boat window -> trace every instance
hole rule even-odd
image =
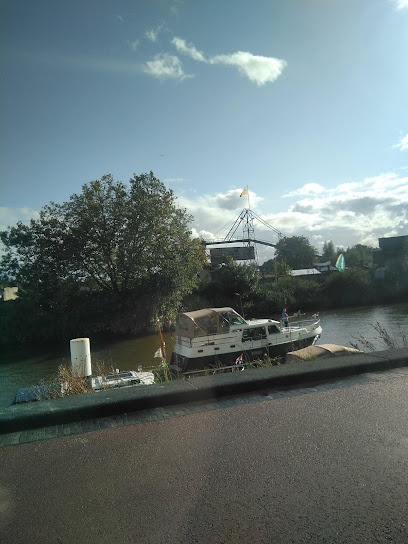
[[[108,375],[106,375],[105,378],[106,381],[119,380],[121,379],[121,376],[116,375],[112,374]]]
[[[228,312],[228,318],[231,325],[237,325],[244,324],[246,323],[244,319],[239,315],[233,312]]]
[[[189,330],[189,326],[190,320],[186,315],[182,314],[180,314],[177,318],[177,328],[180,330],[187,331]]]
[[[226,312],[220,314],[220,319],[219,321],[221,329],[229,330],[230,321],[229,314]]]
[[[212,318],[211,316],[202,316],[204,317],[199,317],[194,320],[195,324],[198,330],[203,334],[213,334],[217,332],[217,326],[215,322]]]
[[[105,376],[105,380],[110,381],[115,380],[119,380],[128,378],[132,378],[134,377],[131,371],[127,372],[126,371],[124,372],[120,372],[116,374],[109,374]]]
[[[257,327],[249,329],[244,329],[243,332],[242,340],[243,342],[251,340],[256,340],[265,339],[266,337],[266,332],[265,327]]]
[[[271,334],[280,333],[280,331],[277,325],[271,325],[269,326],[268,327],[268,333]]]

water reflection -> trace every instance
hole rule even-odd
[[[337,311],[333,311],[321,312],[321,316],[323,332],[318,344],[329,343],[333,343],[350,347],[352,343],[358,342],[357,338],[361,336],[373,344],[375,350],[387,349],[385,345],[381,340],[373,325],[379,323],[395,337],[408,332],[408,304],[401,304],[392,306],[380,306],[368,308],[341,309]],[[364,349],[364,347],[360,345],[360,349]]]
[[[0,407],[9,405],[13,400],[18,388],[36,385],[42,381],[46,383],[52,379],[61,364],[70,365],[70,351],[68,342],[67,349],[52,353],[33,353],[21,348],[4,350],[1,355],[0,372]],[[91,351],[92,363],[94,367],[98,362],[123,370],[135,370],[141,364],[145,370],[159,367],[160,359],[154,358],[154,354],[160,345],[158,334],[144,337],[122,340],[105,344],[100,340],[93,342],[91,337]],[[164,333],[163,337],[166,345],[167,358],[171,357],[174,346],[174,340],[169,333]]]

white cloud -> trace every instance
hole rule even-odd
[[[283,60],[271,57],[258,56],[248,52],[239,51],[229,55],[219,55],[215,56],[210,59],[210,64],[218,64],[231,65],[237,67],[240,73],[259,86],[261,86],[269,82],[274,82],[281,74],[287,63]]]
[[[187,78],[195,77],[193,75],[185,74],[183,70],[181,62],[178,57],[170,55],[166,53],[162,53],[156,55],[152,61],[148,61],[144,66],[144,71],[151,76],[161,79],[177,79],[181,81]]]
[[[315,192],[305,190],[310,183],[301,187],[292,195],[303,197],[289,204],[286,210],[275,213],[263,213],[259,211],[263,199],[250,191],[250,205],[265,222],[288,236],[305,235],[320,252],[325,240],[332,240],[335,246],[346,248],[361,243],[378,248],[378,237],[408,235],[408,176],[404,177],[391,172],[350,183],[343,183],[332,189],[327,189],[321,186],[315,187]],[[233,189],[226,192],[194,198],[179,197],[179,202],[194,218],[193,226],[195,235],[201,235],[205,240],[224,239],[242,209],[247,206],[247,199],[238,197],[242,189]],[[278,241],[277,235],[264,224],[255,219],[254,224],[256,238],[274,243]],[[260,262],[271,257],[274,251],[258,245],[258,254]],[[234,237],[242,236],[243,228],[240,224]]]
[[[198,231],[194,228],[192,228],[191,238],[195,239],[196,238],[201,238],[207,241],[209,241],[214,240],[214,236],[211,232],[203,230]]]
[[[38,211],[28,207],[15,208],[11,207],[0,207],[0,215],[1,219],[0,224],[0,230],[5,230],[9,226],[14,226],[20,221],[25,224],[28,224],[31,219],[38,219],[39,215]]]
[[[283,195],[283,197],[291,197],[300,195],[317,194],[324,192],[324,187],[319,184],[315,183],[308,183],[296,190]]]
[[[394,146],[392,146],[401,150],[401,151],[405,151],[408,150],[408,134],[405,135],[405,136],[401,138],[400,142]],[[407,1],[408,3],[408,0]]]
[[[219,64],[233,66],[237,68],[240,73],[259,86],[261,86],[269,82],[274,82],[281,74],[283,70],[287,65],[286,61],[272,57],[259,56],[248,52],[239,51],[231,54],[226,54],[216,55],[208,59],[192,44],[187,44],[185,40],[178,37],[174,37],[171,42],[176,48],[178,52],[184,54],[197,61],[214,65]]]
[[[212,200],[214,205],[223,210],[237,210],[235,209],[246,207],[248,202],[248,197],[246,196],[241,197],[242,189],[232,189],[225,193],[220,193],[215,196]],[[249,200],[252,207],[257,208],[260,202],[263,201],[263,198],[256,195],[257,194],[249,190]]]
[[[302,214],[305,221],[303,227],[306,233],[319,231],[326,239],[331,239],[335,245],[342,245],[346,247],[358,243],[365,243],[371,239],[371,245],[377,246],[378,238],[387,235],[391,230],[396,235],[408,234],[408,177],[398,177],[395,173],[391,173],[369,178],[350,184],[342,184],[335,188],[327,191],[323,194],[315,197],[310,196],[298,201],[289,208],[290,213]],[[310,217],[315,220],[310,224]]]
[[[198,51],[193,45],[187,45],[184,39],[174,37],[171,42],[176,48],[179,52],[185,54],[189,56],[195,60],[201,62],[207,62],[202,52]]]
[[[395,4],[397,10],[401,10],[405,8],[408,8],[408,0],[394,0],[394,4]]]
[[[220,193],[213,195],[202,195],[195,198],[189,198],[184,195],[178,196],[178,201],[181,207],[186,208],[189,213],[193,215],[194,219],[194,227],[197,232],[205,231],[211,239],[225,236],[240,211],[247,206],[247,197],[239,197],[243,189],[232,189],[224,193]],[[249,194],[251,208],[256,210],[263,198],[257,196],[254,192],[250,191]],[[242,234],[242,227],[240,231]],[[225,229],[221,228],[225,226]]]
[[[357,189],[360,187],[360,184],[356,182],[346,182],[348,183],[341,184],[337,187],[337,191],[340,192],[344,193],[348,193]]]
[[[157,42],[158,38],[158,36],[162,30],[163,29],[163,25],[159,25],[159,26],[155,28],[145,32],[145,34],[146,38],[152,42]]]

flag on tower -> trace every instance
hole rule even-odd
[[[248,195],[248,186],[246,186],[243,190],[240,195],[240,197],[247,195]]]

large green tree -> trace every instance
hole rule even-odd
[[[212,306],[232,306],[241,313],[241,303],[245,307],[246,302],[254,295],[258,284],[259,274],[257,267],[247,264],[239,264],[230,257],[227,257],[225,262],[219,268],[212,271],[210,278],[204,279],[201,283],[198,293],[205,300],[207,305]]]
[[[263,276],[272,276],[278,279],[279,277],[286,276],[290,274],[291,269],[284,260],[279,260],[275,258],[264,262],[259,268],[260,272]]]
[[[294,236],[292,237],[285,237],[280,239],[276,246],[276,253],[275,258],[279,261],[283,261],[293,269],[307,268],[311,267],[316,258],[316,252],[315,247],[311,246],[307,238],[303,236]]]
[[[101,315],[97,318],[100,330],[105,327],[128,332],[135,329],[134,322],[147,321],[175,313],[183,296],[195,288],[199,271],[205,263],[204,249],[199,240],[192,240],[189,225],[192,219],[185,210],[178,207],[173,193],[151,174],[134,175],[126,185],[108,175],[84,185],[81,193],[72,195],[68,201],[61,204],[51,203],[42,209],[38,219],[32,220],[29,225],[18,224],[1,233],[1,239],[6,248],[6,253],[2,260],[2,274],[4,279],[17,281],[30,300],[36,300],[41,308],[51,311],[65,306],[72,309],[69,301],[83,293],[94,306],[100,308],[100,315],[109,312],[101,322]],[[108,320],[120,322],[120,326],[110,328]]]

